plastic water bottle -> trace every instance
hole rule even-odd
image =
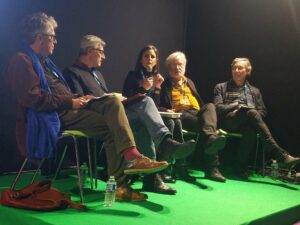
[[[117,186],[114,176],[110,176],[110,177],[106,184],[106,189],[105,193],[104,206],[108,206],[107,207],[114,205],[115,201],[115,198]]]
[[[278,178],[279,174],[279,168],[278,164],[276,160],[273,160],[271,166],[271,178],[276,179]]]
[[[82,189],[85,185],[88,177],[88,170],[89,170],[86,162],[84,162],[80,167],[81,183],[81,184]]]

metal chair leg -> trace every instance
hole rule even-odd
[[[66,154],[68,148],[67,145],[66,145],[63,151],[63,153],[57,166],[55,174],[53,178],[53,180],[57,180],[56,179],[60,172],[62,164]]]
[[[16,185],[19,180],[21,174],[28,160],[28,158],[26,157],[23,162],[19,171],[18,172],[18,173],[15,178],[10,188],[10,190],[14,190]]]
[[[253,167],[254,173],[257,169],[257,162],[258,158],[259,144],[259,135],[257,134],[256,144],[255,155]]]
[[[265,177],[265,151],[263,147],[262,150],[262,176]]]
[[[97,142],[95,138],[93,140],[94,145],[93,150],[94,162],[93,166],[94,174],[95,189],[99,188],[98,187],[97,176],[98,178],[97,163]]]
[[[91,156],[90,143],[90,139],[87,139],[87,149],[88,153],[89,169],[89,175],[90,179],[91,189],[93,189],[93,178],[92,163]]]
[[[39,171],[42,165],[46,159],[47,158],[43,158],[39,164],[38,168],[36,169],[32,179],[31,181],[31,185],[33,183],[38,171]]]
[[[80,172],[80,168],[79,153],[78,146],[76,138],[77,137],[71,136],[74,142],[74,144],[76,160],[77,173],[78,179],[78,184],[80,195],[80,200],[83,205],[84,202],[83,192],[82,181]]]

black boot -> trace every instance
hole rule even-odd
[[[277,157],[276,158],[277,162],[279,163],[280,167],[291,167],[295,165],[300,162],[300,159],[298,157],[294,157],[290,155],[286,152],[285,151],[283,152],[278,153]]]
[[[220,150],[224,148],[226,143],[226,137],[225,137],[222,135],[210,135],[208,138],[205,148],[205,153],[209,155],[211,155],[215,154]]]
[[[241,163],[237,162],[234,166],[233,168],[234,170],[234,175],[235,175],[237,179],[246,180],[248,179],[249,175],[248,168],[247,164],[243,163]]]
[[[158,173],[154,174],[151,174],[144,177],[143,186],[142,190],[152,192],[163,194],[174,195],[176,194],[176,190],[168,186],[164,183],[162,179]]]
[[[219,182],[226,182],[226,179],[221,173],[217,167],[215,167],[211,168],[207,173],[206,171],[205,177],[208,179]]]
[[[196,143],[194,140],[190,140],[184,143],[180,143],[176,141],[169,137],[166,137],[159,146],[159,151],[158,160],[163,161],[167,161],[171,159],[172,156],[175,159],[180,159],[185,158],[191,154],[195,149]]]
[[[168,168],[160,172],[160,175],[162,179],[165,183],[176,183],[176,179],[175,178],[173,175],[173,169],[174,171],[173,165],[170,165]]]
[[[162,173],[161,176],[162,180],[166,183],[176,183],[176,178],[175,178],[172,176],[168,174],[164,173]]]
[[[187,182],[190,182],[191,183],[196,181],[196,178],[192,176],[189,175],[188,170],[185,164],[183,163],[177,163],[174,165],[175,175],[176,173],[176,178],[183,180]]]

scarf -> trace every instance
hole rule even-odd
[[[60,121],[57,112],[36,111],[32,109],[28,108],[27,111],[26,146],[29,159],[35,159],[52,158],[55,154],[56,147],[56,143],[58,139],[60,128]],[[22,51],[30,57],[32,61],[33,67],[39,78],[40,82],[41,88],[51,93],[51,91],[46,78],[44,70],[40,62],[39,57],[30,47],[26,46],[22,48]],[[52,72],[63,79],[60,71],[49,58],[45,59],[46,64]]]

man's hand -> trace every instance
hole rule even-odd
[[[83,96],[79,98],[72,99],[72,109],[77,109],[84,108],[90,100],[94,98],[94,96],[86,95],[87,96]]]
[[[92,99],[96,98],[95,97],[95,96],[90,95],[86,95],[79,98],[82,99],[88,102]]]
[[[125,96],[121,95],[119,96],[118,96],[121,102],[126,101],[124,100],[128,100],[127,99]]]
[[[239,111],[240,107],[240,106],[238,102],[235,102],[230,104],[233,108],[232,109],[234,110],[231,112],[235,114]]]
[[[162,75],[161,74],[157,74],[155,78],[155,87],[160,89],[161,85],[164,81],[164,79]]]
[[[167,112],[173,113],[172,112],[174,113],[175,111],[176,113],[175,109],[167,109]]]

